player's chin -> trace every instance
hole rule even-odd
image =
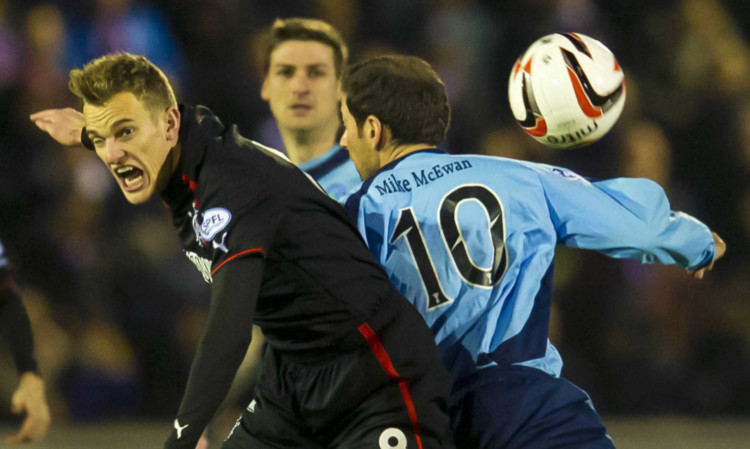
[[[133,191],[129,191],[124,188],[121,189],[125,197],[128,202],[135,205],[145,203],[150,199],[153,194],[153,190],[148,186],[144,186],[137,190]]]
[[[308,131],[315,128],[318,124],[318,120],[310,114],[302,116],[291,117],[288,122],[290,126],[289,127],[296,131]]]

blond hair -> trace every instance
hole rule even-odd
[[[130,92],[150,109],[155,110],[162,110],[168,107],[176,107],[177,103],[173,90],[165,74],[155,65],[143,56],[126,53],[113,53],[100,57],[89,62],[81,69],[74,69],[70,71],[69,89],[87,104],[98,106],[102,105],[116,95],[123,92]]]

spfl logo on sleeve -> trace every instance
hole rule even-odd
[[[203,212],[198,212],[194,213],[192,223],[194,231],[196,235],[196,240],[200,245],[204,247],[216,237],[218,233],[225,229],[231,220],[232,215],[227,209],[218,207],[209,209]]]
[[[217,235],[227,227],[232,217],[231,213],[225,208],[212,208],[200,213],[194,202],[192,214],[192,224],[196,237],[197,243],[202,247],[206,247],[211,242],[213,242],[213,248],[228,253],[229,251],[225,243],[228,232],[224,232],[217,240]],[[212,264],[211,260],[205,258],[192,251],[186,251],[186,255],[191,262],[195,265],[204,278],[205,282],[212,283],[211,268]]]

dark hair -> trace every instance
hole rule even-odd
[[[388,55],[374,58],[361,62],[350,67],[344,78],[342,87],[345,95],[347,108],[360,128],[368,116],[373,115],[390,129],[394,142],[398,144],[417,143],[425,143],[436,146],[444,140],[449,126],[451,112],[444,85],[435,71],[426,61],[412,56]]]
[[[130,92],[139,100],[144,102],[150,109],[160,109],[177,106],[173,90],[165,74],[156,66],[144,57],[125,53],[112,53],[93,60],[88,63],[81,69],[74,69],[70,71],[69,89],[86,103],[100,106],[119,93],[124,92]]]
[[[309,41],[316,41],[331,47],[334,55],[334,64],[337,78],[341,76],[348,59],[348,49],[339,32],[331,25],[321,20],[308,18],[292,18],[280,19],[274,21],[267,34],[267,44],[264,59],[264,74],[268,73],[270,66],[271,55],[274,49],[282,43],[290,40]]]

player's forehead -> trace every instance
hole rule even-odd
[[[137,121],[150,115],[144,102],[140,100],[133,94],[129,92],[122,92],[115,95],[110,99],[101,105],[97,105],[84,103],[83,111],[84,119],[87,130],[101,134],[105,132],[115,125],[127,121]]]
[[[272,66],[291,66],[298,67],[315,66],[334,67],[334,51],[330,46],[321,42],[309,40],[287,40],[277,45],[272,52],[270,62]]]

